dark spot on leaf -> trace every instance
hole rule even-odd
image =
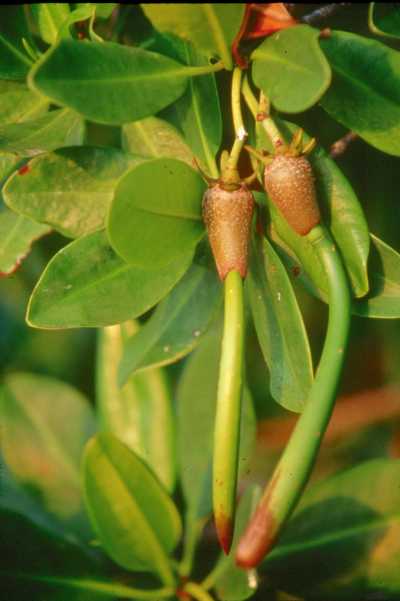
[[[18,169],[18,173],[19,175],[23,175],[29,172],[30,170],[30,166],[27,164],[25,164]]]

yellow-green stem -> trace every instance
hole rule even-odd
[[[233,534],[236,500],[241,407],[242,387],[244,323],[243,296],[243,283],[240,274],[232,270],[227,276],[224,283],[225,295],[224,329],[222,342],[214,435],[213,478],[213,504],[215,521],[218,537],[223,550],[228,553],[230,548]]]
[[[247,134],[244,125],[241,108],[241,95],[242,73],[241,68],[235,67],[232,78],[231,103],[232,115],[235,134],[235,138],[226,167],[231,170],[236,170],[240,155],[247,138]]]
[[[189,582],[184,586],[183,590],[187,593],[197,601],[214,601],[212,597],[208,593],[200,584]]]

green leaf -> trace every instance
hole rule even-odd
[[[195,262],[173,290],[159,305],[154,313],[142,329],[127,341],[119,369],[119,382],[125,383],[130,374],[136,372],[153,367],[165,365],[175,362],[193,350],[209,327],[221,304],[221,284],[216,274],[214,266],[210,269],[208,265],[202,265]]]
[[[49,227],[36,223],[25,217],[18,215],[7,209],[1,203],[0,208],[0,276],[12,275],[29,253],[32,243],[46,234],[50,231]]]
[[[318,146],[309,158],[316,178],[316,186],[319,203],[325,222],[328,226],[342,254],[352,287],[353,293],[356,297],[364,296],[368,290],[367,263],[370,243],[368,226],[361,206],[350,183],[335,163],[328,155],[323,148]],[[298,235],[291,229],[277,210],[269,203],[274,227],[279,237],[296,255],[316,286],[326,295],[327,287],[325,276],[312,246],[305,238]],[[287,122],[279,122],[280,128],[288,141],[297,127]],[[259,141],[261,147],[265,146],[265,137],[260,136]]]
[[[38,527],[28,519],[11,510],[0,508],[0,553],[2,558],[0,572],[3,598],[9,601],[20,601],[28,596],[30,601],[100,601],[106,597],[116,598],[120,591],[112,589],[110,580],[106,581],[106,574],[101,575],[101,570],[99,565],[86,549],[73,542],[67,540]]]
[[[84,124],[81,118],[75,113],[67,109],[59,109],[50,112],[36,119],[14,124],[7,124],[0,127],[0,151],[14,153],[24,156],[33,156],[40,153],[53,150],[61,146],[78,145],[82,143],[84,132]]]
[[[191,151],[176,128],[164,120],[154,117],[146,117],[148,118],[127,124],[122,127],[122,146],[125,151],[146,157],[158,158],[159,157],[167,157],[177,159],[186,163],[191,166],[193,165],[193,156]]]
[[[106,19],[109,18],[114,10],[118,5],[118,3],[95,3],[96,11],[96,18]]]
[[[155,368],[131,377],[121,390],[117,384],[117,370],[127,336],[141,330],[135,322],[130,321],[125,323],[100,330],[98,343],[96,387],[101,429],[113,434],[139,455],[153,470],[169,492],[173,491],[175,483],[175,460],[174,427],[169,390],[163,370]]]
[[[23,83],[11,81],[4,81],[0,80],[0,125],[11,123],[16,123],[36,118],[47,111],[48,105],[47,101],[27,88]]]
[[[177,395],[178,405],[178,431],[177,440],[180,477],[189,513],[194,519],[207,516],[212,509],[211,486],[213,435],[220,353],[221,333],[219,329],[210,333],[188,360],[179,382]],[[245,387],[243,398],[239,460],[240,472],[242,476],[246,471],[250,461],[254,441],[256,424],[252,402],[249,392]]]
[[[28,71],[32,64],[32,60],[27,56],[22,40],[24,38],[29,40],[30,36],[23,5],[6,5],[2,7],[2,16],[0,24],[0,78],[13,80],[24,79]]]
[[[8,181],[4,189],[4,198],[7,205],[13,210],[42,223],[47,223],[67,237],[78,237],[104,227],[105,217],[109,208],[118,179],[132,166],[139,162],[138,158],[111,147],[99,147],[83,146],[81,147],[63,148],[35,158],[28,163],[29,171],[21,176],[18,171]]]
[[[333,69],[334,83],[321,100],[322,107],[335,119],[353,131],[370,144],[382,151],[400,157],[400,53],[375,40],[347,32],[333,31],[330,37],[321,41],[321,45]]]
[[[253,241],[253,249],[248,277],[246,281],[255,327],[264,358],[270,370],[270,387],[273,398],[284,407],[292,411],[301,412],[307,399],[313,380],[312,358],[306,331],[300,310],[291,284],[285,269],[273,248],[266,239]]]
[[[45,54],[29,73],[28,82],[32,89],[41,93],[57,104],[68,106],[90,120],[107,124],[120,124],[141,119],[157,112],[177,99],[185,90],[191,70],[164,56],[138,48],[128,47],[109,42],[85,42],[65,39]]]
[[[63,3],[39,3],[31,5],[31,10],[34,22],[39,32],[40,37],[49,44],[54,44],[57,40],[59,31],[61,27],[70,14],[69,4]]]
[[[235,532],[231,551],[228,556],[223,555],[218,562],[218,575],[214,586],[216,590],[218,597],[222,601],[241,601],[254,595],[258,585],[257,573],[253,570],[246,571],[236,566],[235,561],[235,551],[241,536],[245,529],[251,516],[252,515],[261,496],[261,488],[257,485],[253,484],[248,487],[240,501],[237,514],[235,526]]]
[[[399,519],[400,489],[394,484],[400,479],[400,461],[380,459],[363,463],[352,469],[341,473],[311,488],[304,496],[296,512],[285,529],[277,547],[271,552],[264,564],[265,574],[271,584],[294,594],[317,600],[335,600],[339,599],[356,600],[367,598],[398,599],[400,591],[400,574],[398,568],[398,560],[400,552]]]
[[[220,57],[226,69],[232,69],[231,45],[239,30],[244,13],[245,4],[221,4],[217,3],[191,4],[159,4],[143,3],[142,8],[156,29],[175,34],[190,42],[208,57]]]
[[[391,319],[400,318],[400,254],[377,237],[371,234],[372,244],[372,250],[369,263],[370,291],[366,297],[353,303],[352,312],[363,317]]]
[[[263,91],[277,110],[288,113],[296,113],[304,111],[314,105],[323,95],[331,83],[331,72],[330,67],[319,45],[319,37],[320,31],[305,25],[300,25],[295,27],[284,29],[265,39],[252,54],[253,64],[252,71],[255,84]]]
[[[64,383],[47,377],[22,373],[15,373],[6,377],[0,396],[0,409],[2,428],[2,453],[8,466],[17,480],[39,494],[48,511],[62,518],[68,518],[79,513],[81,509],[81,495],[79,477],[79,465],[82,451],[85,443],[94,430],[94,420],[88,401],[75,389]]]
[[[59,251],[48,264],[37,284],[29,301],[27,320],[30,326],[46,329],[80,327],[100,327],[122,322],[142,314],[162,299],[182,276],[187,269],[192,259],[191,253],[159,269],[141,269],[128,265],[117,256],[109,245],[104,232],[100,231],[85,236],[73,242]]]
[[[400,39],[400,12],[398,6],[387,3],[383,3],[369,2],[369,17],[368,22],[369,28],[374,34],[385,37],[389,39]],[[380,15],[375,13],[380,12]]]
[[[83,479],[86,504],[93,526],[102,545],[115,562],[129,570],[156,572],[164,582],[171,585],[174,581],[169,563],[168,554],[173,551],[181,536],[181,524],[179,515],[172,501],[154,475],[138,457],[114,436],[102,433],[88,442],[83,463]]]
[[[182,131],[185,140],[205,170],[209,172],[212,177],[218,177],[218,171],[215,160],[222,141],[222,118],[218,91],[214,73],[200,77],[191,78],[186,91],[178,100],[164,111],[164,117]],[[188,66],[201,66],[207,64],[206,59],[190,44],[181,40],[173,40],[173,47],[180,60]]]
[[[128,262],[143,268],[148,267],[163,266],[178,257],[192,252],[194,248],[204,234],[204,228],[201,215],[201,201],[205,189],[205,185],[200,175],[186,164],[175,159],[161,158],[144,162],[132,169],[119,181],[108,218],[108,233],[112,247]]]

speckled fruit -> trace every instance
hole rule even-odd
[[[293,157],[278,154],[265,169],[264,174],[265,188],[271,200],[277,207],[292,228],[300,235],[305,235],[320,222],[320,214],[316,196],[314,178],[310,162],[303,156]]]
[[[242,185],[234,191],[227,191],[218,184],[209,188],[205,193],[203,199],[203,215],[219,276],[223,280],[230,271],[235,270],[239,272],[242,278],[246,277],[248,258],[248,242],[250,234],[250,229],[254,206],[253,196],[246,186]]]

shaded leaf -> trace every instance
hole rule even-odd
[[[192,259],[192,255],[188,254],[159,269],[141,269],[127,264],[117,256],[109,245],[104,232],[100,231],[83,237],[73,242],[59,251],[48,264],[35,287],[29,302],[27,317],[30,326],[43,328],[100,327],[122,322],[142,314],[163,298],[186,271]]]
[[[24,11],[23,5],[6,5],[2,7],[2,18],[0,22],[0,78],[13,80],[24,79],[28,71],[32,64],[32,60],[27,55],[22,42],[22,38],[29,39],[30,35]]]
[[[193,350],[209,327],[219,308],[222,298],[220,282],[213,266],[198,264],[194,262],[185,275],[173,290],[159,305],[154,313],[145,325],[127,341],[119,369],[119,381],[124,384],[131,373],[157,366],[165,365],[175,362]]]
[[[133,165],[137,163],[139,159],[112,147],[99,147],[84,146],[80,147],[64,148],[34,158],[28,164],[29,170],[21,175],[18,171],[8,181],[4,189],[4,200],[10,208],[41,223],[47,223],[66,236],[78,237],[104,227],[105,217],[112,199],[118,179]]]
[[[3,426],[2,437],[2,453],[8,466],[17,480],[40,495],[48,511],[62,518],[69,518],[81,511],[81,498],[79,478],[79,466],[81,454],[85,443],[94,430],[94,420],[88,402],[77,390],[62,382],[47,377],[22,373],[7,375],[0,397],[1,422]]]
[[[70,13],[69,5],[65,3],[40,3],[31,5],[31,10],[34,22],[42,39],[49,44],[52,44],[56,42],[60,28],[68,17]]]
[[[218,565],[218,576],[214,585],[219,599],[223,601],[241,601],[254,595],[258,585],[258,580],[256,570],[250,570],[246,571],[236,566],[235,561],[235,551],[241,535],[254,511],[259,500],[262,492],[258,485],[253,484],[248,487],[240,501],[237,514],[235,526],[235,532],[232,544],[232,548],[228,556],[221,556]]]
[[[61,146],[78,145],[82,143],[84,132],[84,124],[81,118],[75,113],[67,109],[59,109],[50,112],[36,119],[14,124],[7,124],[0,127],[0,151],[15,153],[24,156],[33,156],[40,153],[53,150]]]
[[[43,56],[30,72],[28,80],[30,86],[57,104],[68,106],[90,120],[108,124],[120,124],[136,120],[154,114],[178,98],[184,91],[191,72],[182,65],[164,56],[138,48],[128,47],[109,42],[85,42],[65,39]]]
[[[112,247],[128,262],[141,267],[163,266],[178,257],[191,252],[204,234],[204,228],[201,215],[201,201],[205,189],[205,185],[200,175],[186,164],[175,159],[160,158],[146,161],[134,167],[120,180],[116,189],[108,220],[108,234]]]
[[[400,479],[400,460],[379,459],[363,463],[352,469],[341,473],[309,489],[286,528],[277,546],[262,565],[270,583],[296,595],[306,595],[307,599],[358,600],[367,596],[385,599],[397,599],[400,591],[400,577],[398,567],[398,559],[400,551],[400,525],[399,516],[400,488],[394,485]]]
[[[0,125],[11,123],[16,123],[32,119],[39,116],[47,110],[48,106],[47,101],[40,96],[34,93],[22,83],[18,82],[0,80]]]
[[[151,21],[155,28],[161,31],[173,33],[194,44],[194,46],[209,57],[219,56],[227,69],[232,69],[231,45],[239,29],[244,13],[244,4],[221,4],[217,3],[203,4],[160,4],[143,3],[142,7],[146,15]]]
[[[177,159],[185,162],[192,167],[193,163],[193,157],[192,153],[176,128],[164,120],[154,117],[148,117],[145,119],[126,124],[122,128],[122,146],[126,151],[146,157],[167,157]]]
[[[252,71],[255,84],[262,90],[277,110],[289,113],[296,113],[304,111],[314,105],[326,91],[331,81],[331,72],[330,67],[319,45],[319,38],[320,30],[311,28],[307,25],[299,25],[278,32],[264,40],[252,54],[253,63]]]
[[[146,373],[133,375],[122,389],[117,386],[117,368],[123,351],[126,338],[139,330],[139,326],[134,322],[127,322],[119,326],[112,326],[99,331],[97,358],[96,392],[101,429],[115,435],[145,461],[153,470],[169,492],[173,491],[175,482],[175,460],[174,427],[170,395],[164,372],[159,369],[150,369]]]
[[[321,100],[322,107],[335,119],[356,133],[371,145],[388,154],[400,156],[400,53],[375,40],[347,32],[333,31],[330,37],[321,41],[321,45],[333,69],[334,83]]]
[[[172,501],[154,475],[139,458],[114,436],[102,433],[88,442],[83,463],[83,480],[86,504],[94,528],[103,546],[115,562],[129,570],[156,572],[168,585],[173,583],[172,573],[169,564],[168,555],[175,547],[181,535],[181,525],[179,515]]]
[[[369,15],[368,24],[371,31],[376,34],[391,39],[400,39],[400,12],[398,6],[387,3],[380,4],[372,1],[369,5]]]
[[[353,303],[352,309],[353,313],[364,317],[377,318],[400,318],[400,254],[377,237],[371,234],[372,246],[372,250],[369,263],[370,291],[366,297]]]
[[[254,240],[249,275],[246,281],[255,327],[264,358],[270,370],[270,387],[273,398],[284,407],[292,411],[301,412],[306,401],[313,381],[313,373],[311,353],[304,324],[291,283],[285,270],[273,248],[266,239]]]
[[[200,517],[206,517],[211,511],[212,505],[211,490],[213,435],[220,353],[221,333],[218,329],[207,336],[199,347],[188,360],[179,383],[177,395],[178,403],[178,432],[177,436],[179,469],[183,490],[189,513],[193,520]],[[255,433],[256,422],[251,397],[246,388],[243,394],[243,402],[241,428],[241,440],[239,454],[239,474],[243,475],[247,471],[251,456]]]

